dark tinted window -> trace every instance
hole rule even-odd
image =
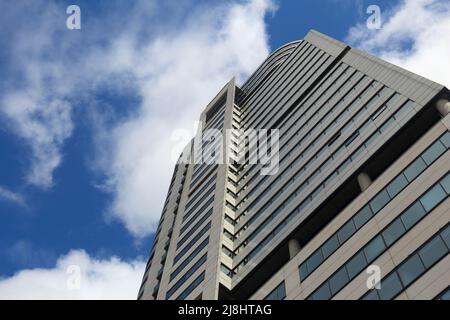
[[[431,210],[440,202],[446,197],[446,193],[440,185],[437,185],[434,187],[423,196],[420,200],[422,204],[427,211]]]
[[[387,246],[389,246],[402,236],[402,235],[405,231],[403,224],[400,219],[396,219],[392,224],[385,229],[382,234]]]
[[[370,243],[368,243],[364,249],[364,252],[368,262],[370,262],[374,260],[378,255],[384,251],[385,247],[383,240],[381,236],[377,236],[377,237],[373,239]]]
[[[337,235],[335,235],[332,237],[327,241],[326,241],[322,247],[323,256],[326,258],[327,257],[331,255],[339,246]]]
[[[328,281],[327,281],[313,294],[312,298],[315,300],[328,300],[331,296],[330,290],[328,285]]]
[[[349,237],[351,237],[356,230],[352,220],[350,220],[339,230],[338,235],[339,239],[341,243],[345,242]]]
[[[447,248],[445,244],[440,237],[436,237],[432,240],[419,251],[419,255],[425,265],[426,269],[430,267],[447,253]]]
[[[438,141],[432,145],[422,156],[422,157],[424,160],[428,165],[434,162],[440,155],[444,153],[446,148],[445,147],[440,141]]]
[[[321,250],[320,249],[316,251],[307,261],[308,270],[311,271],[315,269],[316,267],[322,263],[323,259]]]
[[[333,295],[343,288],[344,286],[349,280],[347,273],[345,269],[346,268],[342,268],[332,276],[329,281],[330,283],[330,288]]]
[[[390,198],[386,191],[384,190],[383,189],[370,203],[370,205],[374,213],[376,213],[381,209],[389,202]]]
[[[392,199],[394,197],[408,184],[408,182],[403,174],[401,174],[387,186],[387,190]]]
[[[353,219],[356,227],[358,229],[368,221],[372,216],[372,212],[369,206],[367,205],[356,214]]]
[[[407,286],[417,278],[425,269],[418,255],[415,255],[411,257],[404,263],[398,268],[398,273],[404,285]]]
[[[414,180],[426,167],[426,165],[422,158],[419,158],[413,162],[405,171],[404,173],[407,179],[410,181]]]
[[[402,291],[402,286],[400,281],[396,273],[392,273],[390,276],[383,280],[382,281],[381,290],[378,292],[382,300],[389,300],[396,296],[396,295]]]
[[[358,274],[364,269],[367,264],[366,258],[365,257],[363,251],[361,251],[353,257],[346,265],[347,270],[350,278],[352,278]]]
[[[410,228],[427,213],[419,202],[417,202],[412,206],[405,212],[401,215],[401,219],[408,230]]]

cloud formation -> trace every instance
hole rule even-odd
[[[74,250],[59,258],[54,268],[46,269],[35,269],[23,270],[8,278],[0,278],[0,299],[56,299],[69,300],[83,299],[92,300],[103,299],[107,300],[124,299],[136,299],[139,286],[141,282],[145,267],[145,263],[140,260],[126,262],[116,257],[105,260],[101,260],[91,257],[83,250]]]
[[[26,2],[15,2],[2,4],[3,18],[0,27],[0,44],[6,59],[6,64],[1,66],[4,77],[0,93],[0,112],[7,127],[25,142],[31,150],[30,158],[30,168],[26,176],[26,181],[30,184],[46,190],[53,185],[53,172],[62,161],[61,148],[65,140],[71,135],[73,127],[71,116],[72,107],[68,100],[72,84],[68,81],[67,66],[61,56],[63,51],[56,40],[61,37],[60,33],[61,29],[58,25],[60,16],[54,4],[40,5],[27,7]],[[35,17],[39,23],[35,25],[29,21],[29,17]],[[42,7],[47,10],[39,11]]]
[[[450,54],[450,42],[445,39],[450,32],[450,2],[445,0],[405,0],[389,11],[382,11],[383,26],[381,30],[368,30],[365,24],[359,24],[349,30],[347,41],[363,50],[371,52],[378,56],[404,68],[447,86],[450,86]]]
[[[26,206],[26,202],[23,197],[23,196],[8,189],[2,186],[0,186],[0,200],[11,202],[21,206],[24,207]]]
[[[83,19],[84,9],[81,5],[82,27],[81,31],[69,31],[65,28],[66,10],[56,3],[38,0],[30,7],[24,2],[6,4],[2,14],[6,17],[0,24],[0,46],[7,48],[5,69],[11,76],[0,87],[0,116],[6,126],[30,147],[30,166],[26,176],[26,183],[42,189],[49,189],[55,184],[54,173],[63,161],[64,143],[77,131],[77,114],[81,121],[91,120],[94,128],[95,151],[90,164],[96,177],[95,183],[112,195],[112,201],[107,213],[107,217],[121,221],[136,238],[145,237],[155,230],[174,165],[171,161],[171,133],[178,128],[192,129],[201,111],[227,81],[236,76],[241,82],[258,66],[269,53],[264,17],[275,8],[270,0],[253,0],[222,3],[197,3],[187,1],[176,6],[155,1],[136,1],[132,3],[108,2],[97,15],[89,15],[89,19]],[[105,109],[98,109],[98,95],[105,91],[113,92],[124,98],[139,98],[129,105],[109,100]]]
[[[108,65],[114,65],[117,72],[133,74],[143,100],[137,112],[133,117],[101,132],[109,132],[108,136],[98,145],[109,147],[100,154],[106,157],[101,162],[108,178],[108,186],[115,196],[110,211],[113,216],[122,220],[130,231],[139,238],[155,230],[174,165],[171,161],[172,142],[171,135],[176,128],[184,128],[194,133],[194,123],[198,118],[201,111],[220,89],[227,82],[234,76],[241,80],[251,73],[267,55],[269,50],[265,30],[264,17],[270,8],[270,2],[257,0],[246,3],[220,7],[202,11],[189,18],[178,32],[159,36],[144,44],[140,43],[133,34],[126,34],[114,44],[114,50],[110,50],[104,61]]]

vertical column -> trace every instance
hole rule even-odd
[[[442,116],[443,117],[447,116],[450,112],[450,103],[448,100],[442,99],[436,103],[436,107],[439,112]]]
[[[295,239],[290,239],[288,243],[289,250],[289,254],[290,258],[291,259],[296,256],[298,252],[299,252],[301,248],[299,242]]]
[[[363,172],[364,173],[360,173],[357,178],[358,183],[361,190],[361,191],[365,191],[368,187],[369,188],[372,183],[372,181],[369,175],[368,174]]]

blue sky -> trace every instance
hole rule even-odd
[[[81,250],[84,258],[107,264],[115,256],[124,265],[133,264],[133,282],[140,277],[167,188],[173,164],[169,162],[166,145],[171,145],[170,132],[180,127],[189,129],[202,109],[226,81],[234,75],[243,81],[271,51],[289,41],[302,38],[311,28],[370,51],[442,83],[448,81],[436,66],[427,64],[427,43],[414,28],[424,27],[431,33],[435,16],[445,17],[437,28],[449,28],[449,8],[445,1],[419,0],[414,8],[410,1],[305,0],[301,1],[84,1],[0,1],[0,101],[0,298],[11,296],[23,297],[17,272],[41,269],[55,270],[57,264],[73,250]],[[365,11],[369,4],[380,5],[384,22],[382,31],[363,32],[368,16]],[[71,3],[81,7],[82,30],[67,31],[65,9]],[[413,10],[418,13],[416,26],[400,23]],[[437,53],[448,58],[448,46],[439,46]],[[151,171],[150,165],[158,167],[158,171]]]

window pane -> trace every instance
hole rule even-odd
[[[423,196],[420,200],[426,211],[430,211],[431,210],[446,197],[446,193],[440,185],[437,185],[434,187]]]
[[[388,185],[387,190],[392,199],[394,197],[408,184],[408,183],[404,175],[402,174],[401,174],[393,181]]]
[[[446,149],[442,143],[438,140],[429,148],[427,150],[422,156],[422,157],[428,165],[429,165],[435,161],[440,155],[444,153]]]
[[[403,118],[406,113],[410,113],[408,112],[412,109],[413,103],[413,102],[409,100],[406,104],[405,104],[395,113],[395,117],[396,119],[400,119]]]
[[[388,130],[395,122],[394,118],[390,118],[388,121],[383,124],[380,128],[380,130],[382,133]]]
[[[338,233],[339,240],[341,244],[343,243],[349,238],[353,235],[356,230],[352,220],[350,220],[342,227],[341,228]]]
[[[443,300],[450,301],[450,291],[448,288],[447,291],[442,294],[439,298],[439,300]]]
[[[302,263],[304,264],[300,265],[299,271],[300,275],[300,280],[304,280],[308,275],[308,273],[306,263]]]
[[[441,184],[448,194],[450,194],[450,174],[448,175],[442,180],[441,179]]]
[[[402,286],[400,281],[396,273],[392,273],[391,275],[381,281],[381,290],[378,292],[380,296],[381,300],[389,300],[396,296],[396,295],[402,291]]]
[[[405,231],[405,226],[404,228],[403,224],[400,219],[396,219],[390,226],[388,226],[382,234],[384,239],[387,246],[389,246],[402,236]]]
[[[326,282],[313,294],[312,298],[315,300],[328,300],[331,296],[330,290],[329,289],[328,282]]]
[[[339,246],[337,235],[335,235],[329,239],[322,247],[323,256],[326,258],[330,256]]]
[[[364,252],[368,262],[370,263],[372,261],[380,254],[384,251],[385,247],[385,245],[381,236],[378,236],[370,242],[364,249]]]
[[[278,286],[277,291],[277,299],[279,300],[283,300],[286,296],[285,288],[285,284],[284,281]]]
[[[450,132],[446,132],[446,134],[440,139],[442,143],[447,147],[445,148],[450,148]]]
[[[277,300],[276,297],[276,291],[271,292],[268,296],[265,296],[267,297],[263,300]]]
[[[372,216],[372,212],[369,206],[367,205],[359,211],[354,217],[353,220],[356,227],[358,229],[368,221]]]
[[[322,263],[323,259],[322,254],[320,250],[317,250],[307,261],[308,270],[311,272],[318,266]]]
[[[373,290],[369,291],[362,299],[363,300],[379,300],[379,299],[378,295],[377,290]]]
[[[367,264],[363,251],[361,251],[351,259],[346,265],[347,270],[348,274],[351,279],[361,272],[365,267]]]
[[[445,244],[441,238],[440,237],[436,237],[432,240],[419,251],[419,254],[426,268],[430,267],[443,256],[447,253],[447,248]]]
[[[441,236],[449,249],[450,247],[450,226],[446,228],[446,229],[441,232]]]
[[[415,280],[425,269],[418,255],[416,254],[410,258],[398,268],[398,273],[404,285],[407,286]]]
[[[419,158],[411,164],[404,172],[404,173],[406,177],[410,182],[416,178],[426,167],[426,165],[422,158]]]
[[[419,201],[417,202],[411,206],[408,210],[401,215],[401,219],[403,223],[407,230],[408,230],[418,221],[426,214],[426,212],[423,208]]]
[[[347,282],[349,281],[347,273],[345,269],[346,268],[341,268],[340,270],[331,277],[329,281],[332,294],[335,294],[344,287]]]
[[[374,213],[376,213],[382,208],[389,202],[390,198],[386,191],[387,190],[382,190],[370,203],[370,205]]]

